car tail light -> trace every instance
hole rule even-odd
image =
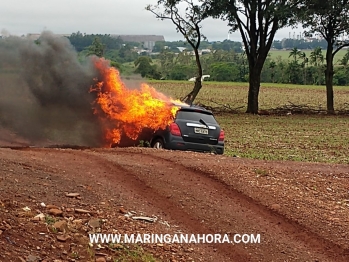
[[[224,141],[225,135],[224,131],[222,130],[221,129],[218,141]]]
[[[171,123],[169,127],[170,133],[175,136],[181,136],[181,132],[179,126],[175,123]]]

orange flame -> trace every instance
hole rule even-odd
[[[120,78],[119,72],[114,68],[109,66],[109,63],[103,59],[99,59],[95,61],[95,65],[101,75],[102,79],[90,92],[97,92],[97,97],[95,103],[94,113],[98,115],[103,124],[105,136],[104,137],[109,147],[113,144],[119,144],[124,134],[132,140],[136,140],[144,129],[150,129],[154,132],[159,129],[163,129],[172,122],[179,107],[173,105],[173,103],[186,105],[179,101],[175,101],[161,93],[157,91],[152,87],[146,84],[142,84],[140,90],[132,90],[127,88]]]

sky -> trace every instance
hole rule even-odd
[[[175,26],[169,21],[163,21],[156,19],[154,15],[144,8],[149,4],[156,4],[158,0],[53,0],[13,0],[9,1],[2,1],[0,9],[0,31],[2,35],[10,33],[12,35],[25,35],[29,33],[40,33],[46,30],[50,31],[56,34],[69,34],[80,31],[81,33],[92,34],[131,34],[163,35],[166,41],[170,41],[185,40],[181,34],[176,32]],[[211,19],[203,22],[202,27],[202,31],[209,41],[220,41],[228,39],[229,26],[224,21]],[[279,31],[274,39],[281,39],[288,37],[290,32],[293,37],[294,30],[287,28]],[[241,41],[240,33],[236,32],[229,36],[229,40]],[[296,32],[296,36],[300,31]]]

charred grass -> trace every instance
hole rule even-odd
[[[331,116],[319,114],[261,115],[249,115],[242,113],[246,110],[247,98],[247,83],[217,83],[205,82],[196,102],[210,107],[222,109],[215,113],[217,120],[224,129],[226,134],[226,155],[271,160],[288,160],[314,162],[338,163],[349,164],[348,150],[349,144],[349,116]],[[326,95],[324,86],[302,86],[290,85],[262,84],[260,96],[260,109],[267,110],[292,104],[315,109],[324,109],[326,105]],[[175,98],[182,97],[191,90],[193,83],[183,82],[152,82],[151,84],[159,90]],[[349,95],[349,87],[335,87],[335,104],[336,110],[348,109]],[[234,115],[229,111],[237,111]]]

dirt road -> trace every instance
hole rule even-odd
[[[309,164],[292,162],[267,162],[188,152],[175,152],[142,148],[114,149],[93,149],[75,150],[71,149],[8,148],[0,150],[0,187],[0,261],[96,261],[115,261],[129,261],[130,257],[126,258],[125,250],[135,248],[122,245],[116,247],[104,246],[89,246],[87,237],[89,232],[118,233],[146,233],[227,234],[232,241],[235,234],[260,235],[260,243],[188,244],[137,244],[138,256],[133,256],[134,261],[150,261],[148,254],[161,261],[349,261],[349,167],[344,165]],[[157,218],[155,222],[132,219],[135,215]],[[65,221],[64,229],[50,226],[58,221]],[[91,226],[93,219],[104,222],[97,226]],[[45,216],[42,221],[34,217],[42,212]],[[60,210],[62,214],[53,213],[52,209]]]

